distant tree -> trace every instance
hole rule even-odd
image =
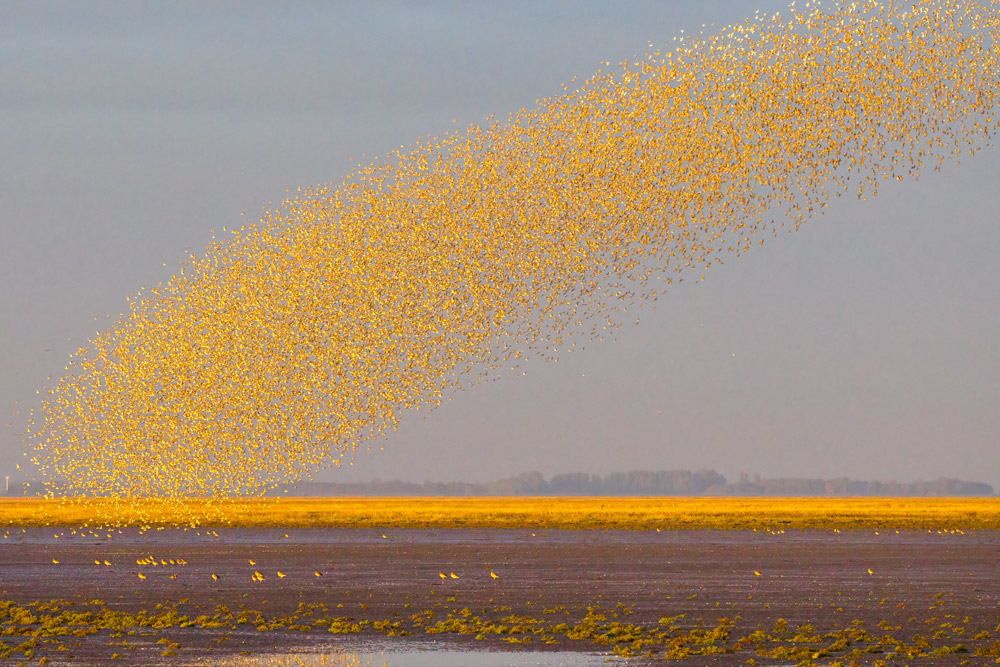
[[[685,495],[692,495],[701,494],[723,489],[726,485],[726,481],[725,477],[713,470],[705,469],[701,469],[689,477],[690,485],[681,486],[675,483],[675,491],[680,494]]]
[[[826,481],[822,479],[796,478],[779,478],[775,479],[758,479],[755,485],[760,486],[764,489],[764,495],[773,496],[822,496],[826,494]]]
[[[585,473],[566,473],[554,475],[549,482],[549,491],[554,495],[592,495],[591,478],[589,474]]]
[[[736,496],[758,496],[763,495],[764,487],[753,483],[749,481],[740,481],[735,483],[729,484],[724,488],[725,495]]]

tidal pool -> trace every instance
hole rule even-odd
[[[1000,658],[1000,566],[1000,531],[609,531],[469,530],[221,529],[217,531],[106,531],[82,535],[59,529],[17,529],[0,541],[0,631],[4,633],[1,659],[60,665],[418,665],[597,665],[630,654],[629,665],[663,663],[663,657],[686,658],[685,664],[733,666],[752,660],[771,667],[818,659],[870,666],[886,658],[905,665],[927,657],[935,667]]]
[[[564,651],[540,652],[453,650],[448,648],[431,649],[426,645],[407,646],[405,642],[397,642],[394,646],[370,647],[348,652],[322,653],[295,652],[255,656],[232,656],[195,663],[199,667],[562,667],[566,666],[595,667],[623,661],[617,658],[610,661],[606,655]]]

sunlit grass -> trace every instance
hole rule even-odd
[[[202,516],[201,525],[222,526],[304,528],[327,527],[360,528],[437,528],[667,530],[897,529],[955,530],[1000,529],[1000,498],[712,498],[534,497],[304,498],[271,499],[164,502],[146,499],[129,503],[104,500],[71,501],[28,499],[0,499],[0,526],[75,526],[99,523],[150,526],[191,524],[191,516]]]

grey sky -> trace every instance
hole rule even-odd
[[[236,225],[297,187],[339,180],[364,151],[371,155],[496,114],[500,117],[560,90],[560,83],[647,50],[714,21],[728,23],[785,8],[783,1],[579,3],[90,3],[0,2],[0,470],[21,462],[24,409],[35,404],[35,392],[58,378],[69,354],[125,307],[126,296],[168,278],[188,247],[198,253],[222,225]],[[684,282],[622,331],[616,343],[595,343],[555,364],[527,363],[526,372],[464,392],[432,414],[417,413],[348,469],[325,473],[323,479],[491,479],[528,470],[604,472],[634,468],[714,468],[732,478],[742,471],[767,475],[910,479],[956,476],[1000,485],[1000,224],[1000,149],[994,147],[911,182],[888,184],[874,201],[836,200],[826,216],[708,272],[706,283]]]

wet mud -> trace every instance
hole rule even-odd
[[[201,530],[124,531],[83,536],[52,529],[12,529],[0,543],[0,599],[22,605],[49,600],[75,601],[78,609],[97,599],[104,609],[155,616],[176,609],[174,621],[161,628],[139,626],[117,633],[103,628],[91,635],[62,637],[58,652],[40,640],[31,657],[47,655],[51,664],[107,664],[112,654],[120,655],[121,664],[207,664],[224,656],[302,651],[347,652],[374,640],[413,647],[487,650],[577,651],[636,656],[629,664],[655,661],[678,644],[599,640],[576,637],[559,624],[574,628],[587,618],[592,625],[674,629],[675,636],[725,626],[728,639],[715,643],[728,652],[698,655],[691,664],[742,664],[755,656],[759,664],[850,664],[909,664],[900,651],[883,642],[870,652],[858,652],[883,635],[898,644],[919,645],[923,637],[933,664],[993,663],[989,650],[1000,636],[1000,534],[991,530],[967,533],[790,531],[783,533],[731,531],[638,532],[497,530],[218,530],[218,536]],[[868,634],[827,655],[771,659],[759,648],[829,646],[831,641],[795,643],[792,637],[838,631],[862,627]],[[475,618],[480,628],[523,624],[522,636],[457,630]],[[3,636],[8,648],[24,641],[24,636]],[[762,630],[768,639],[739,641]],[[179,616],[203,623],[180,627]],[[206,616],[217,621],[216,627],[202,627]],[[8,660],[24,660],[23,653],[13,652]],[[14,625],[0,620],[3,635]],[[706,644],[689,643],[697,652]]]

